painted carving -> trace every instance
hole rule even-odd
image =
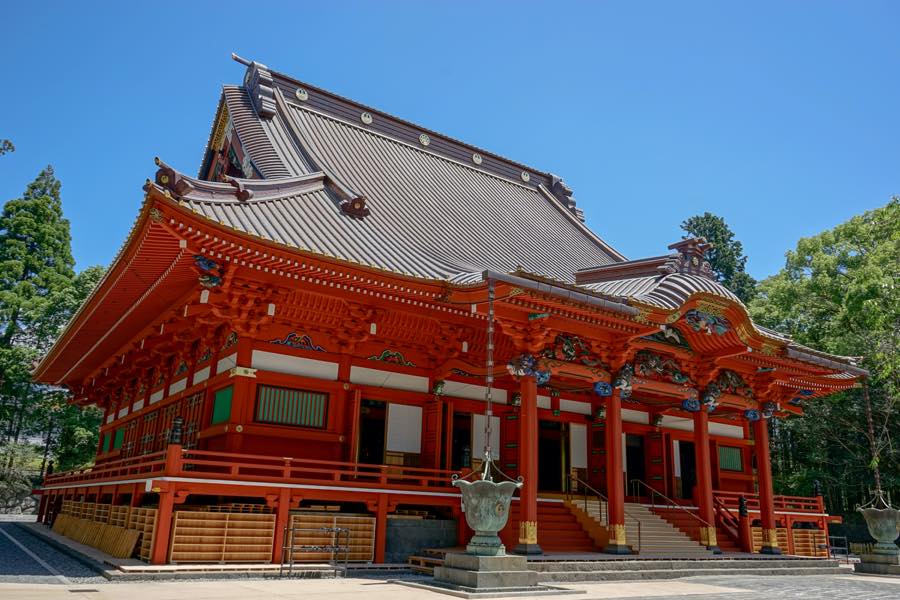
[[[696,398],[685,398],[681,404],[682,408],[688,412],[698,412],[701,410],[701,406],[700,401]]]
[[[403,366],[415,367],[414,363],[405,359],[402,353],[398,351],[392,351],[389,349],[384,349],[381,354],[368,357],[368,360],[380,361]]]
[[[773,417],[778,409],[779,408],[777,403],[770,401],[768,401],[763,404],[762,409],[762,417],[765,419],[769,419]]]
[[[446,382],[443,380],[438,380],[433,383],[432,392],[435,396],[439,396],[443,395],[445,384]]]
[[[212,355],[212,350],[210,347],[206,347],[201,355],[198,360],[198,364],[201,364],[211,359]]]
[[[188,365],[186,361],[182,360],[178,365],[174,374],[176,377],[183,374],[187,372],[188,368]]]
[[[744,416],[748,421],[753,422],[760,420],[761,416],[760,411],[753,409],[749,409],[744,411]]]
[[[668,381],[677,384],[691,384],[690,378],[681,371],[678,364],[674,359],[662,356],[649,350],[641,350],[636,354],[635,361],[635,370],[640,376],[658,380]]]
[[[269,343],[274,344],[287,346],[296,349],[323,352],[327,351],[323,347],[315,344],[309,335],[302,335],[295,332],[291,332],[283,339],[276,338],[268,341]]]
[[[604,397],[608,397],[612,395],[612,386],[609,382],[599,381],[595,382],[593,388],[595,393],[599,396]]]
[[[232,331],[226,338],[221,350],[226,350],[236,345],[238,341],[238,336],[236,332]]]
[[[740,396],[747,398],[752,398],[753,394],[752,390],[738,373],[730,370],[722,370],[716,380],[716,384],[722,393],[727,393]]]
[[[588,346],[582,339],[577,336],[557,335],[553,346],[544,350],[543,355],[545,358],[558,360],[568,362],[576,362],[589,367],[595,367],[601,364],[600,358],[590,350]]]
[[[201,285],[207,288],[215,288],[222,284],[222,271],[220,265],[206,256],[200,255],[194,255],[194,263],[197,268],[203,271],[198,278]]]
[[[667,325],[662,325],[660,331],[651,335],[641,338],[646,340],[676,346],[687,349],[691,349],[690,346],[681,333],[677,328]]]
[[[631,398],[632,390],[632,385],[634,373],[634,369],[632,365],[626,363],[620,370],[613,383],[613,387],[620,390],[620,396],[622,400],[628,400]]]
[[[724,335],[729,329],[730,325],[725,317],[721,316],[717,316],[711,313],[701,311],[696,309],[691,309],[684,316],[684,320],[689,327],[696,332],[705,332],[708,334]]]
[[[524,354],[510,360],[507,364],[507,369],[511,375],[516,377],[529,376],[535,376],[538,385],[543,385],[550,381],[551,372],[547,370],[540,364],[540,360],[534,356],[529,354]]]

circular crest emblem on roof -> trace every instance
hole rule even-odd
[[[304,101],[308,100],[309,96],[308,92],[305,89],[301,88],[297,88],[295,92],[295,94],[296,98],[300,101]]]
[[[478,153],[474,153],[472,156],[472,161],[476,164],[482,164],[483,160],[482,156]]]
[[[521,179],[525,182],[531,181],[530,180],[530,176],[528,172],[523,171],[521,174]]]
[[[361,121],[365,124],[370,124],[373,122],[373,118],[371,114],[368,112],[363,112],[360,116]]]
[[[430,137],[426,134],[422,133],[419,137],[419,142],[424,146],[428,146],[430,143]]]

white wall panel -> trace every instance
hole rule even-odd
[[[482,386],[454,381],[446,381],[443,392],[448,396],[477,400],[485,400],[486,387]],[[507,391],[502,389],[492,388],[492,401],[501,404],[507,404]]]
[[[422,408],[418,406],[413,406],[394,403],[389,403],[387,407],[386,451],[420,454],[421,450]]]
[[[350,374],[350,382],[369,386],[402,390],[420,392],[429,392],[428,378],[424,377],[356,366],[352,366]]]
[[[327,380],[337,380],[339,365],[334,362],[324,361],[265,351],[253,350],[251,357],[251,367],[256,369],[287,374]]]

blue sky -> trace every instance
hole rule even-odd
[[[0,201],[18,196],[44,164],[52,163],[63,183],[64,210],[72,222],[73,248],[79,268],[112,260],[138,212],[144,180],[154,174],[154,155],[190,174],[197,172],[222,84],[240,82],[244,69],[228,57],[233,51],[306,81],[546,171],[562,175],[587,213],[589,225],[630,259],[659,254],[680,237],[680,221],[707,210],[724,216],[746,248],[750,273],[760,278],[778,271],[797,239],[827,229],[900,193],[900,52],[897,45],[900,3],[887,1],[671,2],[227,2],[15,2],[4,7],[3,92],[0,96],[0,138],[12,138],[18,151],[0,158]]]

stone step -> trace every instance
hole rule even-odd
[[[724,574],[721,569],[711,569],[697,568],[688,570],[673,570],[669,569],[649,570],[631,570],[587,571],[544,571],[538,573],[538,583],[544,583],[586,582],[591,581],[614,581],[668,579],[701,576],[712,576]],[[765,575],[769,576],[780,575],[811,575],[844,574],[848,571],[839,567],[822,568],[786,567],[767,567],[750,569],[728,569],[728,576],[741,575]]]
[[[563,561],[529,561],[529,569],[537,571],[586,571],[609,570],[689,570],[697,568],[725,570],[736,569],[771,568],[839,568],[839,561],[830,559],[782,558],[736,558],[684,559],[640,559],[625,558],[588,561],[579,560]]]

